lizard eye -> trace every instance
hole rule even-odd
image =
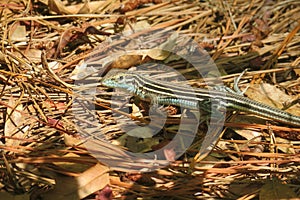
[[[124,81],[124,77],[125,76],[121,75],[117,77],[117,81],[119,82],[123,82]]]

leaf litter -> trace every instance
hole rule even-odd
[[[235,78],[246,68],[250,69],[241,79],[239,83],[240,89],[250,86],[246,93],[248,97],[286,109],[299,116],[299,28],[299,4],[298,0],[278,1],[237,1],[233,2],[217,1],[186,1],[182,0],[170,1],[131,0],[122,2],[118,1],[62,1],[58,0],[20,1],[1,2],[1,27],[0,78],[1,100],[0,106],[1,164],[2,175],[0,177],[1,197],[8,199],[54,199],[201,199],[205,198],[258,199],[296,198],[300,196],[299,163],[299,129],[286,126],[252,116],[247,116],[243,113],[234,113],[229,115],[224,128],[222,137],[218,137],[215,142],[219,141],[211,152],[203,160],[197,157],[207,129],[205,119],[201,119],[197,134],[193,143],[183,156],[174,161],[175,152],[172,147],[165,149],[164,156],[170,163],[167,167],[146,173],[134,173],[130,170],[137,165],[149,167],[148,163],[132,163],[120,149],[112,148],[117,144],[128,150],[140,152],[155,150],[169,143],[177,132],[181,114],[176,107],[170,106],[162,108],[168,115],[164,128],[155,136],[136,140],[139,131],[145,135],[152,135],[147,127],[141,127],[131,132],[131,139],[123,135],[131,126],[149,124],[149,101],[128,98],[126,103],[117,99],[108,99],[114,92],[98,85],[96,98],[84,100],[98,106],[93,111],[84,106],[83,102],[74,102],[74,82],[85,79],[95,82],[94,73],[104,74],[112,68],[118,68],[131,70],[146,63],[148,69],[160,79],[175,77],[162,68],[153,68],[152,62],[166,63],[190,80],[185,82],[195,87],[203,87],[215,81],[213,76],[201,77],[195,76],[195,69],[178,57],[154,48],[160,45],[174,46],[171,37],[164,38],[158,34],[155,41],[149,42],[149,48],[142,51],[134,51],[125,56],[112,56],[112,50],[119,41],[110,42],[110,38],[122,32],[127,32],[130,37],[138,36],[140,32],[161,29],[173,30],[193,38],[213,59],[222,75],[222,81],[231,88]],[[101,159],[112,159],[119,163],[118,167],[110,168],[97,160],[83,144],[88,144],[92,147],[102,145],[102,149],[98,149]],[[87,59],[92,63],[102,62],[104,67],[98,71],[81,63]],[[103,143],[100,135],[98,141],[88,139],[100,134],[112,144]],[[78,133],[81,129],[79,124],[84,125],[85,141]],[[99,120],[98,124],[91,123],[91,119]],[[90,83],[85,89],[96,87]],[[126,110],[135,110],[132,114]]]

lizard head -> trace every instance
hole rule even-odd
[[[135,78],[136,74],[130,72],[118,70],[112,70],[106,74],[101,81],[102,85],[112,88],[120,88],[132,91],[134,90],[135,82]]]

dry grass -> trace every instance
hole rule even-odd
[[[299,98],[300,26],[300,4],[297,0],[275,1],[183,1],[130,1],[121,3],[117,1],[92,1],[87,3],[74,1],[42,0],[33,2],[15,0],[1,3],[0,93],[1,97],[0,106],[1,166],[0,186],[2,191],[1,196],[11,199],[11,194],[20,195],[25,199],[52,199],[68,199],[70,193],[78,193],[72,199],[104,199],[111,191],[115,199],[185,199],[205,198],[248,199],[297,198],[300,194],[299,165],[300,129],[286,126],[254,117],[237,113],[228,115],[222,137],[218,133],[212,141],[219,142],[210,155],[203,160],[199,159],[199,150],[207,129],[206,122],[201,123],[194,142],[185,154],[165,168],[142,174],[130,173],[131,169],[138,166],[151,167],[151,163],[134,163],[122,150],[102,141],[103,137],[115,143],[120,142],[124,131],[123,125],[143,124],[150,122],[145,111],[143,117],[138,117],[117,108],[122,102],[110,99],[112,92],[94,83],[111,68],[121,68],[125,69],[142,64],[163,63],[158,57],[152,57],[148,54],[117,58],[112,57],[113,53],[120,51],[119,46],[130,48],[125,39],[114,39],[112,43],[106,43],[108,37],[113,38],[122,31],[136,28],[136,24],[142,22],[149,26],[127,37],[132,40],[143,34],[156,41],[149,41],[150,49],[168,40],[171,35],[154,32],[157,36],[150,35],[156,30],[171,30],[190,37],[201,47],[207,51],[220,71],[224,84],[231,87],[235,78],[246,68],[250,70],[242,77],[239,87],[244,88],[250,85],[246,95],[269,104],[268,95],[275,95],[272,105],[280,105],[283,101],[289,112],[300,116]],[[193,67],[181,59],[173,61],[167,64],[189,79],[188,83],[195,87],[201,87],[215,83],[216,79],[210,74],[209,67],[201,69],[209,76],[200,78]],[[74,76],[79,77],[85,75],[75,70],[76,65],[81,65],[83,60],[89,63],[107,62],[106,66],[101,67],[97,75],[86,78],[84,92],[92,88],[97,88],[96,98],[90,98],[75,87],[81,80],[74,81]],[[166,142],[177,132],[180,119],[177,115],[167,119],[166,125],[155,141]],[[104,161],[114,159],[119,165],[109,169],[101,165],[101,175],[94,176],[98,161],[90,150],[94,146],[97,150],[99,157]],[[160,78],[171,76],[163,69],[158,69],[149,64],[149,68]],[[148,141],[140,144],[149,148],[160,148]],[[99,181],[92,184],[99,186],[94,188],[82,180]],[[142,102],[143,109],[147,110],[150,102]],[[86,101],[97,107],[91,109],[87,107]],[[63,188],[75,181],[79,181],[77,185]],[[88,141],[92,138],[99,138],[95,143]],[[262,94],[262,87],[267,88],[266,94]],[[183,47],[186,41],[182,41],[178,46]],[[164,161],[156,160],[157,164],[164,164]],[[276,194],[275,190],[281,190],[282,194]],[[88,151],[83,144],[88,144]],[[142,151],[139,146],[137,151]]]

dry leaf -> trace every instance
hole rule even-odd
[[[92,75],[99,71],[98,70],[92,66],[87,66],[87,64],[85,62],[81,64],[76,66],[75,68],[70,75],[70,78],[73,80],[81,80],[91,75]]]
[[[278,149],[285,153],[291,154],[295,154],[296,153],[294,147],[293,149],[293,145],[292,142],[286,139],[278,137],[276,137],[276,143],[279,144],[289,144],[290,146],[291,147],[285,146],[278,145],[277,147]],[[269,138],[266,139],[269,141]]]
[[[136,106],[133,102],[132,107],[132,114],[131,115],[136,118],[142,118],[143,117],[143,113],[142,112],[139,108],[140,107]]]
[[[146,51],[146,55],[155,60],[163,60],[167,59],[167,57],[171,54],[171,50],[173,49],[176,44],[176,41],[178,37],[178,33],[176,32],[172,34],[167,41],[163,43],[157,48],[151,49]]]
[[[26,36],[26,27],[22,25],[16,25],[16,28],[9,34],[11,34],[10,36],[11,40],[16,41],[23,41],[27,39]]]
[[[125,148],[126,146],[129,150],[130,151],[136,153],[143,153],[145,152],[152,151],[152,146],[156,145],[160,142],[159,138],[144,138],[128,136],[126,139],[126,143]],[[141,134],[143,133],[141,132],[140,132]],[[141,128],[143,128],[142,126]]]
[[[53,162],[53,164],[66,171],[76,173],[81,173],[87,170],[91,167],[91,164],[86,164],[78,162],[79,163],[73,162]],[[68,153],[62,156],[62,157],[67,159],[68,158],[79,158],[81,157],[77,154],[73,153]]]
[[[53,199],[57,200],[76,199],[80,199],[84,198],[93,193],[102,189],[109,184],[109,176],[108,171],[109,171],[107,167],[98,163],[81,174],[80,176],[76,177],[56,176],[56,184],[53,190],[51,190],[41,195],[43,200],[53,200]]]
[[[148,29],[152,28],[151,27],[151,25],[145,20],[141,21],[139,21],[133,24],[128,23],[124,28],[124,31],[123,29],[122,33],[124,36],[129,36],[134,33],[137,32],[142,31]]]
[[[147,50],[145,54],[151,58],[155,60],[165,60],[170,54],[170,52],[163,50],[159,48],[155,49],[157,48],[153,49]]]
[[[8,103],[9,106],[11,106],[7,108],[6,119],[4,130],[4,135],[9,137],[13,137],[21,139],[23,138],[23,134],[22,129],[20,129],[23,124],[24,120],[24,116],[23,118],[22,113],[18,112],[23,110],[23,106],[24,105],[20,104],[16,106],[16,99],[12,97],[10,97]],[[17,140],[11,139],[6,138],[5,144],[9,146],[16,146],[20,144],[21,140]],[[11,108],[15,108],[14,110]]]
[[[174,148],[168,148],[170,149],[165,148],[163,149],[164,153],[165,156],[168,161],[175,161],[176,156],[176,152],[175,152]]]
[[[152,138],[154,134],[153,131],[154,130],[147,126],[145,127],[138,127],[131,130],[127,132],[127,135],[134,137],[143,138]]]
[[[258,101],[276,108],[282,109],[284,103],[289,102],[293,100],[293,97],[286,94],[281,90],[275,86],[265,83],[262,84],[250,86],[246,92],[246,95],[251,99]],[[288,109],[286,111],[298,116],[300,116],[300,105],[296,104]]]
[[[82,141],[78,136],[78,138],[72,135],[65,134],[63,135],[64,137],[64,141],[67,146],[82,146],[83,144],[82,145]]]
[[[272,181],[267,181],[265,185],[261,188],[261,190],[259,194],[259,199],[262,200],[268,199],[269,200],[288,199],[295,198],[296,200],[297,196],[296,194],[288,185],[280,183],[278,180],[270,180]]]
[[[0,63],[2,64],[6,64],[5,56],[3,52],[0,51]]]
[[[66,8],[73,13],[82,14],[88,14],[95,13],[103,6],[105,2],[103,1],[95,1],[89,2],[91,1],[85,1],[84,3],[80,3],[68,6]]]
[[[260,188],[260,184],[253,182],[249,181],[251,180],[244,179],[243,181],[239,181],[231,183],[229,188],[229,192],[233,195],[230,199],[237,199],[237,196],[240,196],[250,194],[256,191]]]
[[[61,54],[62,53],[64,48],[71,42],[74,37],[76,37],[76,35],[80,29],[81,28],[70,28],[63,32],[60,38],[57,49],[58,54]]]
[[[153,3],[158,4],[162,2],[162,0],[128,0],[130,1],[126,1],[126,3],[121,5],[120,9],[119,9],[121,14],[123,14],[129,11],[131,11],[137,8],[137,7],[143,5],[141,4]]]
[[[300,75],[300,68],[295,68],[294,70],[297,76],[299,77]]]
[[[57,0],[49,0],[48,3],[49,9],[54,12],[58,14],[75,14],[77,13],[72,13],[72,12],[68,10],[62,2],[63,1]]]
[[[247,140],[251,140],[259,142],[260,140],[261,142],[261,137],[259,137],[263,134],[259,131],[257,131],[249,129],[231,128],[233,130],[238,134],[247,139]],[[264,124],[264,120],[258,118],[253,116],[244,116],[240,115],[236,117],[235,116],[234,122],[237,123],[246,123],[251,124],[255,123]]]
[[[85,0],[84,4],[79,10],[77,13],[80,14],[89,14],[91,11],[89,4],[89,1],[87,0]]]
[[[29,49],[25,51],[24,54],[32,61],[37,62],[41,62],[41,59],[42,51],[38,49]]]
[[[47,124],[53,127],[59,128],[60,129],[64,129],[64,126],[62,122],[60,121],[62,120],[58,120],[50,117],[47,117]]]
[[[125,55],[121,56],[114,61],[113,62],[111,65],[112,68],[116,68],[127,69],[135,65],[137,65],[142,64],[145,59],[143,60],[141,55]]]
[[[109,173],[108,175],[109,168],[105,166],[98,163],[97,164],[89,169],[83,173],[78,177],[76,179],[78,183],[79,187],[78,193],[80,198],[83,198],[99,190],[102,190],[105,186],[109,184]]]
[[[146,186],[154,186],[156,183],[152,178],[151,174],[145,173],[127,173],[123,178],[122,176],[122,181],[129,181],[127,180],[134,182],[135,182],[141,185]]]
[[[29,194],[17,195],[13,195],[7,192],[1,192],[0,195],[1,199],[6,200],[30,200],[30,196]]]

